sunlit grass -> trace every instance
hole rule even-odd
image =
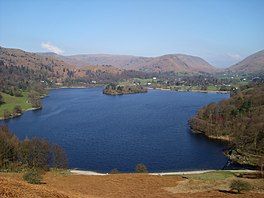
[[[5,103],[1,105],[0,106],[0,117],[3,117],[4,110],[7,110],[12,113],[14,108],[16,105],[20,105],[23,111],[28,109],[32,108],[32,106],[28,101],[28,92],[22,92],[23,96],[22,97],[18,97],[12,96],[2,92],[0,92],[3,97]]]

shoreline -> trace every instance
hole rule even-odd
[[[84,87],[86,86],[70,87],[65,86],[61,87],[55,87],[47,88],[48,91],[52,90],[63,89],[85,89],[97,87],[101,87],[104,85],[97,85],[99,86]],[[32,107],[24,110],[23,109],[21,114],[19,114],[12,116],[8,117],[10,118],[4,119],[5,118],[0,116],[0,121],[5,121],[18,117],[22,116],[24,112],[31,111],[39,110],[43,108],[43,107],[34,108]],[[49,93],[45,95],[40,98],[41,100],[49,96]]]
[[[232,141],[231,137],[227,136],[215,136],[211,135],[209,136],[204,133],[204,132],[193,129],[189,124],[190,128],[190,129],[194,135],[195,134],[206,136],[204,137],[208,138],[206,139],[219,141],[226,142],[230,142]]]
[[[57,87],[53,87],[47,88],[47,90],[51,90],[64,89],[86,89],[98,87],[102,87],[106,85],[101,84],[101,85],[86,86],[67,86]]]
[[[149,87],[148,89],[154,90],[157,89],[155,90],[169,91],[184,92],[190,92],[205,93],[211,93],[224,94],[228,94],[231,92],[229,91],[221,91],[205,90],[175,90],[167,88],[155,88]]]
[[[145,174],[152,175],[160,176],[179,175],[185,175],[200,174],[214,172],[218,171],[223,172],[242,173],[252,173],[259,172],[256,170],[242,169],[238,169],[232,170],[234,169],[227,170],[209,169],[207,170],[201,170],[183,171],[164,172],[155,172],[147,173]],[[110,175],[110,173],[101,173],[93,171],[83,170],[69,169],[70,173],[72,173],[78,175],[98,176],[103,176]],[[129,172],[121,173],[118,174],[136,174],[138,173]]]
[[[2,117],[0,117],[0,121],[3,121],[8,120],[22,116],[24,112],[31,111],[33,111],[38,110],[43,108],[41,107],[37,107],[39,108],[30,108],[22,111],[22,113],[12,116],[6,119],[5,119]]]

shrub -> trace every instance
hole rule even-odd
[[[119,174],[121,172],[119,170],[115,168],[116,169],[112,169],[110,172],[110,174]]]
[[[29,183],[32,184],[41,184],[43,179],[39,171],[32,169],[34,170],[30,170],[23,175],[23,179]]]
[[[147,168],[144,164],[140,163],[141,164],[137,164],[135,170],[136,173],[147,173],[148,172]]]
[[[13,114],[16,115],[21,114],[22,113],[22,109],[20,105],[16,105],[13,110]]]
[[[236,190],[239,194],[241,191],[247,191],[251,189],[251,187],[249,183],[245,181],[239,180],[233,180],[230,185],[230,187],[232,190]]]
[[[4,103],[4,100],[2,95],[0,93],[0,105]]]
[[[7,110],[5,108],[3,115],[4,119],[9,119],[11,117],[11,113]]]

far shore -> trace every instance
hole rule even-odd
[[[207,170],[203,170],[187,171],[183,171],[165,172],[158,172],[148,173],[146,174],[153,175],[163,176],[170,175],[185,175],[200,174],[212,172],[221,171],[225,172],[240,173],[253,173],[258,171],[256,170],[252,170],[244,169],[246,170],[241,169],[233,170],[224,170],[211,169]],[[69,171],[74,174],[81,175],[99,176],[102,176],[109,175],[109,173],[99,173],[94,171],[78,170],[74,169],[70,169]],[[123,173],[126,174],[135,174],[133,173]],[[122,174],[122,173],[123,172],[119,173]]]
[[[102,84],[98,85],[100,84],[96,85],[97,84],[90,86],[68,86],[54,87],[46,88],[49,90],[64,89],[86,89],[90,88],[101,87],[106,86]]]
[[[191,92],[206,93],[213,93],[224,94],[228,94],[231,92],[229,91],[221,91],[205,90],[176,90],[165,88],[154,88],[150,87],[147,89],[157,90],[170,91],[185,92]]]

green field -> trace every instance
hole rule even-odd
[[[232,177],[234,177],[234,173],[233,173],[229,171],[225,171],[219,170],[221,171],[214,171],[206,173],[196,174],[185,175],[188,179],[205,180],[222,180]]]
[[[0,92],[4,99],[5,104],[0,105],[0,118],[4,118],[3,117],[4,110],[7,110],[12,113],[14,108],[16,105],[20,105],[23,111],[27,110],[28,109],[32,108],[32,106],[29,102],[28,104],[28,92],[22,92],[23,96],[21,97],[17,97],[6,94],[2,92]]]

